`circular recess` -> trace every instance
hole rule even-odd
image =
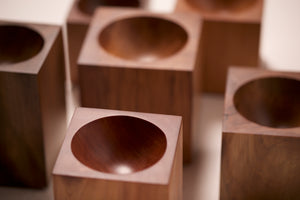
[[[286,78],[271,77],[267,78],[258,79],[254,80],[243,85],[237,90],[234,96],[234,104],[239,113],[249,120],[258,124],[271,127],[278,128],[285,128],[300,127],[300,81],[292,79]]]
[[[92,15],[94,13],[95,9],[99,7],[100,6],[109,6],[128,7],[139,7],[140,5],[140,0],[79,0],[78,5],[80,11],[88,15]]]
[[[26,27],[18,26],[5,25],[1,25],[0,28],[0,64],[9,64],[16,63],[27,60],[33,57],[39,53],[43,47],[44,41],[41,35],[35,31]]]
[[[111,116],[92,121],[79,129],[74,136],[71,143],[71,147],[73,154],[80,162],[89,167],[104,173],[123,174],[128,174],[143,170],[151,166],[160,160],[166,149],[167,142],[165,134],[155,125],[147,121],[138,118],[126,116]]]
[[[131,60],[149,62],[170,56],[179,51],[186,44],[188,36],[185,30],[180,26],[170,21],[164,19],[151,17],[133,17],[113,22],[105,27],[99,35],[99,43],[109,53],[121,58]]]
[[[188,0],[191,4],[202,10],[210,11],[212,12],[217,11],[215,12],[222,11],[238,11],[246,9],[252,6],[257,0]]]

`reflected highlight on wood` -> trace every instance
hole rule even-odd
[[[5,25],[1,25],[0,28],[0,65],[2,64],[15,63],[23,61],[29,59],[39,53],[43,46],[44,40],[40,34],[33,30],[26,27],[19,26]]]
[[[187,38],[187,34],[185,30],[177,24],[164,19],[152,17],[137,17],[133,18],[129,18],[120,20],[112,23],[103,29],[99,37],[99,41],[103,48],[110,53],[121,58],[140,61],[146,62],[150,62],[157,59],[161,59],[172,55],[179,51],[186,44]],[[121,32],[123,36],[119,36]]]
[[[286,78],[276,77],[271,78],[267,78],[254,80],[240,87],[235,94],[234,99],[234,104],[239,113],[249,120],[262,125],[277,128],[283,128],[300,127],[300,81]]]
[[[107,199],[122,200],[126,199],[131,200],[182,200],[182,117],[176,116],[144,113],[88,108],[77,108],[72,118],[63,144],[55,165],[53,172],[54,192],[55,200],[80,200],[85,199],[92,200]]]
[[[300,105],[300,73],[271,71],[247,68],[230,68],[229,72],[225,97],[225,104],[223,120],[222,148],[221,169],[221,181],[220,200],[227,200],[237,199],[250,200],[275,200],[288,199],[295,200],[299,199],[300,193],[299,187],[300,185],[300,115],[299,111]]]
[[[148,168],[157,162],[164,154],[166,147],[166,138],[163,132],[158,127],[151,123],[141,119],[127,116],[113,116],[99,119],[89,123],[79,129],[72,139],[71,147],[74,155],[78,160],[87,166],[99,171],[109,173],[124,174],[136,172]]]

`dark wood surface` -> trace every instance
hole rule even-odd
[[[125,174],[132,173],[143,170],[155,164],[163,155],[165,151],[167,143],[165,135],[158,127],[153,124],[141,119],[127,116],[112,116],[93,121],[80,128],[73,137],[71,145],[72,152],[77,159],[85,165],[96,170],[107,173]]]
[[[220,196],[222,200],[235,199],[298,199],[300,195],[299,187],[300,183],[300,177],[298,172],[300,169],[300,142],[299,113],[299,89],[300,73],[295,73],[281,72],[262,70],[247,68],[231,68],[228,75],[227,90],[226,90],[223,127],[221,171],[221,185]],[[281,118],[288,113],[291,113],[287,118]],[[277,114],[273,112],[282,112]]]
[[[81,102],[83,106],[90,107],[125,110],[156,113],[179,115],[183,116],[184,142],[184,159],[187,163],[191,158],[191,124],[193,88],[193,84],[194,80],[198,80],[194,73],[196,69],[196,64],[198,60],[197,54],[199,45],[199,38],[201,27],[199,23],[200,19],[197,15],[183,13],[167,14],[157,14],[142,10],[132,9],[100,8],[95,15],[86,38],[80,55],[79,62],[81,97]],[[105,37],[100,33],[108,27],[110,31],[110,35],[105,43],[106,48],[110,51],[105,50],[98,42],[98,38]],[[144,42],[128,42],[138,33],[142,33],[138,38],[143,38]],[[152,60],[145,61],[140,58],[144,57],[149,55]],[[127,30],[133,26],[139,28],[138,30]],[[121,58],[114,54],[120,55],[120,51],[122,51],[122,56],[127,58]],[[120,33],[120,26],[122,30],[122,37],[117,37]],[[128,46],[123,47],[119,44],[125,44]],[[150,37],[150,39],[144,39],[144,37]],[[157,21],[156,26],[152,23]],[[109,27],[114,25],[114,29]],[[157,30],[152,28],[157,26]],[[186,39],[186,44],[182,45]],[[187,34],[189,38],[185,39]],[[178,36],[172,35],[177,33]],[[170,33],[173,28],[175,30]],[[180,50],[177,49],[181,46]]]
[[[46,186],[48,177],[52,168],[59,149],[58,140],[62,142],[65,125],[65,118],[64,81],[64,59],[61,33],[59,27],[42,25],[7,23],[1,22],[1,25],[9,26],[13,25],[15,31],[19,30],[16,26],[21,26],[21,32],[31,30],[36,32],[30,40],[31,36],[14,34],[20,36],[14,40],[28,40],[28,42],[19,42],[27,45],[29,41],[37,43],[30,43],[34,50],[29,47],[21,47],[15,46],[9,48],[19,48],[19,50],[13,50],[12,53],[23,54],[19,56],[8,56],[3,59],[15,57],[17,59],[10,62],[1,62],[0,67],[0,133],[0,184],[4,185],[34,187],[40,188]],[[43,39],[42,47],[38,53],[36,52],[40,47],[41,43],[40,38]],[[19,61],[20,58],[25,61]],[[24,60],[25,56],[28,60]]]
[[[3,65],[11,63],[15,63],[27,60],[39,53],[43,45],[44,41],[41,35],[31,29],[25,27],[9,25],[2,25],[0,28],[0,65]]]
[[[144,199],[148,200],[152,199],[165,200],[182,200],[182,118],[178,116],[163,115],[112,110],[85,108],[77,108],[74,114],[68,130],[53,172],[54,178],[54,192],[56,200],[65,199],[114,199],[118,200],[129,199],[133,200]],[[108,154],[113,158],[115,158],[114,162],[108,162],[100,165],[108,170],[99,169],[95,170],[96,160],[103,159]],[[88,139],[85,133],[87,129],[96,141],[106,141],[101,143],[103,148],[99,146],[95,147],[95,142]],[[117,164],[120,170],[124,170],[126,166],[134,170],[126,173],[112,172],[110,169],[114,168]],[[97,152],[97,157],[89,157],[95,161],[82,162],[79,154],[85,153],[85,159],[95,153],[93,152]],[[127,146],[137,147],[146,142],[143,148],[135,148],[130,151]],[[126,145],[126,150],[118,145],[115,145],[117,141],[121,146]],[[155,160],[148,158],[156,154]],[[125,160],[120,160],[122,156],[126,158]],[[139,168],[141,163],[144,167]],[[117,154],[123,154],[121,157]],[[132,141],[133,138],[138,140]]]
[[[260,32],[260,25],[262,13],[263,1],[261,0],[231,0],[227,1],[223,0],[178,0],[176,7],[176,11],[184,11],[198,13],[202,16],[203,20],[202,49],[201,53],[202,59],[202,82],[200,83],[203,87],[203,91],[208,92],[213,92],[224,93],[225,89],[227,71],[229,66],[233,65],[246,66],[251,66],[256,67],[258,64],[258,55]]]

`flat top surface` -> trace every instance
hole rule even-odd
[[[130,182],[168,184],[171,171],[179,135],[181,124],[181,117],[175,116],[155,114],[142,113],[122,111],[118,111],[86,108],[77,108],[71,121],[62,147],[54,168],[53,173],[56,175],[75,176],[75,177],[103,179],[108,180],[116,180]],[[83,125],[100,118],[111,116],[117,116],[119,115],[136,117],[147,121],[155,125],[162,130],[166,137],[167,141],[167,146],[164,154],[159,161],[150,167],[134,173],[126,174],[112,174],[100,172],[90,168],[84,165],[76,159],[71,150],[71,142],[74,135]]]
[[[0,21],[0,25],[19,26],[28,28],[32,30],[41,36],[43,40],[43,45],[40,51],[34,56],[26,60],[20,62],[4,64],[0,64],[0,71],[10,72],[21,73],[37,74],[39,71],[48,55],[51,48],[58,35],[60,30],[60,26],[50,25],[44,25],[28,23],[19,23]]]
[[[94,18],[89,29],[79,57],[79,65],[85,65],[115,67],[141,68],[150,69],[182,70],[190,71],[195,67],[196,54],[198,46],[198,39],[200,35],[201,25],[200,17],[197,14],[181,13],[164,14],[160,13],[151,13],[148,11],[128,8],[126,9],[111,8],[101,8],[96,11]],[[112,55],[102,48],[98,41],[100,31],[105,27],[115,21],[126,18],[131,18],[134,17],[154,17],[161,18],[179,25],[185,30],[188,35],[188,39],[183,48],[171,56],[149,62],[132,61],[127,59],[123,59]],[[122,37],[122,32],[120,32],[118,37]]]
[[[233,67],[229,69],[227,79],[227,83],[226,90],[224,111],[223,126],[223,132],[235,133],[254,134],[281,136],[300,137],[299,127],[285,128],[275,128],[258,124],[251,121],[242,116],[237,110],[233,102],[234,95],[238,89],[246,83],[257,79],[275,77],[292,79],[300,81],[300,73],[296,73],[275,71],[265,70],[262,69],[244,68]],[[252,98],[254,99],[254,95]],[[275,101],[278,99],[274,99]]]

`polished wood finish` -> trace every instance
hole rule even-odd
[[[74,83],[78,83],[78,75],[77,62],[82,45],[89,25],[91,21],[94,10],[100,6],[111,6],[134,7],[141,7],[142,3],[138,0],[75,0],[71,9],[69,15],[67,19],[68,45],[70,61],[70,71],[71,79]]]
[[[64,199],[65,200],[87,199],[91,200],[98,199],[108,199],[121,200],[126,199],[137,200],[141,199],[152,200],[182,200],[182,118],[177,116],[122,111],[86,108],[77,108],[68,129],[66,137],[55,165],[53,173],[54,179],[54,191],[56,200]]]
[[[300,115],[299,111],[300,103],[300,73],[283,72],[262,70],[247,68],[230,68],[228,76],[223,123],[222,153],[221,166],[221,190],[220,196],[222,200],[237,199],[265,199],[298,199],[300,194],[299,188],[300,182],[300,177],[299,173],[300,165]]]
[[[163,155],[165,151],[167,142],[164,133],[157,127],[147,121],[132,117],[124,116],[111,116],[93,121],[79,129],[72,139],[71,147],[74,155],[77,159],[85,165],[96,170],[107,173],[127,174],[143,170],[155,164]],[[126,162],[126,168],[124,165]]]
[[[166,114],[171,114],[183,116],[184,126],[184,158],[185,162],[191,161],[191,125],[193,86],[193,81],[198,80],[194,73],[197,69],[196,68],[198,60],[197,54],[199,47],[199,42],[201,27],[199,23],[200,19],[197,15],[185,13],[161,14],[156,14],[146,11],[134,9],[100,8],[96,13],[92,22],[80,55],[79,62],[81,97],[81,102],[83,106],[101,108],[136,111]]]
[[[219,92],[223,93],[225,90],[226,76],[228,67],[232,65],[247,66],[252,66],[254,67],[258,65],[258,55],[260,32],[260,27],[262,12],[263,0],[182,0],[178,0],[176,8],[177,11],[186,11],[199,13],[203,18],[203,30],[202,61],[203,70],[201,82],[204,91],[209,92]]]
[[[66,115],[64,93],[64,59],[62,37],[60,28],[56,26],[19,23],[0,22],[0,35],[7,38],[1,38],[0,57],[0,133],[0,184],[10,186],[23,186],[40,188],[46,186],[48,177],[53,166],[64,136]]]
[[[146,62],[150,62],[171,56],[180,50],[186,44],[188,36],[184,29],[175,23],[164,19],[149,17],[137,17],[133,18],[129,18],[120,20],[111,24],[104,28],[99,36],[99,43],[106,51],[115,56],[125,59]],[[120,37],[120,32],[122,32],[122,37]]]

